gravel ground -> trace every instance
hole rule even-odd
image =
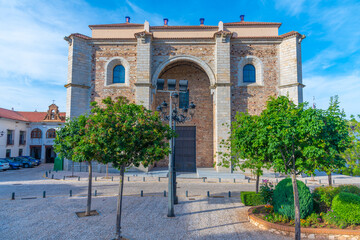
[[[248,239],[288,239],[262,231],[248,222],[246,212],[248,208],[243,206],[236,198],[196,198],[192,201],[180,197],[180,202],[175,208],[176,218],[167,218],[167,199],[160,197],[125,197],[123,203],[122,234],[130,239]],[[0,212],[1,225],[0,232],[1,239],[54,239],[58,240],[63,239],[112,239],[115,229],[116,197],[94,197],[92,209],[96,209],[101,215],[82,218],[78,218],[74,212],[85,210],[86,198],[75,197],[75,198],[55,197],[53,198],[20,200],[10,201],[1,201],[1,208],[4,210]]]

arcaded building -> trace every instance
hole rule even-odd
[[[194,118],[180,127],[178,131],[187,131],[188,137],[176,141],[186,141],[187,151],[175,151],[176,159],[187,159],[185,163],[177,162],[178,170],[192,172],[201,167],[213,167],[215,162],[222,161],[214,155],[219,149],[220,140],[228,138],[229,126],[237,111],[247,111],[251,114],[259,114],[264,108],[269,96],[288,95],[295,103],[302,102],[302,87],[301,42],[304,36],[295,31],[279,35],[281,23],[267,22],[247,22],[242,15],[239,22],[224,23],[220,21],[217,26],[204,25],[204,19],[200,19],[200,24],[196,26],[171,26],[165,18],[163,26],[150,26],[146,20],[144,24],[131,23],[130,18],[126,17],[125,23],[115,24],[89,25],[92,32],[92,37],[76,33],[65,38],[69,44],[68,74],[67,93],[67,117],[77,116],[90,110],[90,101],[99,101],[108,96],[114,97],[123,96],[134,102],[153,110],[165,99],[169,103],[168,95],[156,91],[156,79],[164,79],[189,80],[189,92],[181,98],[183,107],[190,101],[196,103],[196,112]],[[167,166],[167,160],[156,163],[156,166]],[[214,167],[219,171],[231,171],[220,167]]]

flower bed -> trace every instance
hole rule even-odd
[[[272,207],[269,205],[263,205],[250,208],[248,212],[249,221],[260,228],[278,234],[290,236],[294,236],[295,231],[294,224],[291,220],[279,215],[280,214],[273,213]],[[315,238],[343,239],[360,239],[360,226],[349,226],[343,229],[339,228],[334,225],[325,223],[321,218],[315,221],[314,216],[310,215],[311,216],[307,217],[316,223],[310,223],[309,227],[302,227],[301,229],[302,237]],[[302,219],[302,225],[306,226],[310,220]]]

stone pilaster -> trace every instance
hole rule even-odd
[[[280,45],[279,57],[280,59],[280,76],[279,95],[283,95],[288,96],[293,102],[297,104],[303,102],[303,89],[304,85],[302,83],[302,73],[301,50],[301,41],[305,37],[299,34],[294,35],[284,39]]]
[[[219,31],[219,32],[215,34],[216,45],[215,50],[215,68],[216,82],[214,87],[214,150],[216,158],[215,161],[217,163],[221,162],[221,158],[219,158],[217,152],[225,150],[220,149],[220,144],[223,139],[227,139],[229,135],[231,123],[231,91],[230,68],[230,41],[231,33],[223,31]],[[217,171],[229,172],[232,170],[227,168],[216,166]]]
[[[137,37],[137,61],[136,72],[135,95],[135,100],[136,104],[143,104],[146,108],[150,108],[151,84],[151,42],[152,38],[151,34],[146,31],[134,35]]]
[[[65,86],[67,89],[67,96],[66,117],[72,118],[83,114],[89,111],[90,107],[90,94],[91,72],[91,58],[92,48],[85,39],[82,39],[75,36],[71,36],[70,38],[66,39],[69,44],[68,67],[68,80]],[[71,170],[71,161],[65,159],[64,164],[64,170]]]

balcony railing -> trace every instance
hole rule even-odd
[[[26,140],[22,140],[22,142],[20,139],[19,144],[20,145],[26,145]]]
[[[12,139],[7,139],[7,145],[14,145],[14,140]]]

